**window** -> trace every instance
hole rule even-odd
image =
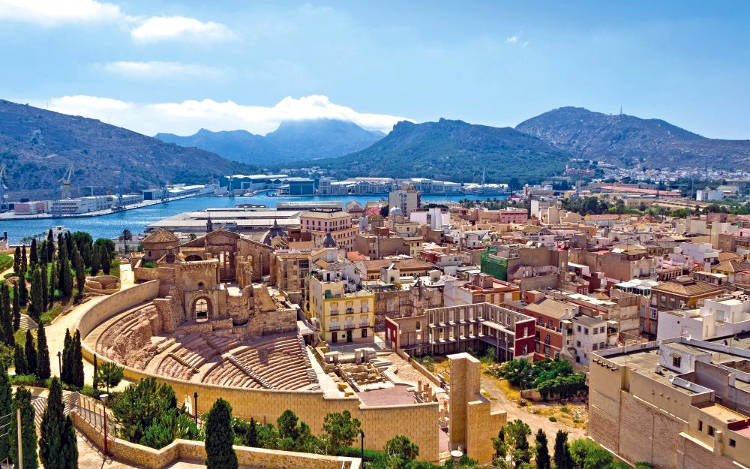
[[[672,360],[673,367],[678,368],[682,367],[681,366],[681,356],[674,356],[673,355]]]
[[[596,343],[593,344],[593,349],[594,351],[598,350],[598,344]]]
[[[579,341],[577,341],[576,344],[577,347],[581,347],[581,342]]]
[[[703,430],[703,424],[702,420],[699,420],[698,423],[698,431],[702,432]]]
[[[735,440],[730,438],[729,441],[729,446],[732,447],[736,447],[736,442]]]
[[[588,328],[584,328],[584,334],[587,335],[589,334],[589,330]]]
[[[367,328],[362,328],[361,332],[361,336],[362,338],[366,338],[368,337],[367,333],[368,334]]]
[[[580,332],[581,332],[581,328],[582,329],[580,325],[577,326],[577,331]]]
[[[708,435],[710,436],[714,436],[715,430],[713,426],[709,425],[708,426]]]

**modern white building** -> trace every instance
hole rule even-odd
[[[704,305],[698,309],[663,311],[659,312],[657,335],[658,340],[680,337],[687,337],[698,340],[707,340],[719,337],[732,336],[743,332],[750,331],[750,296],[744,295],[729,296],[705,300]]]

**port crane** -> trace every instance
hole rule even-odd
[[[74,168],[72,163],[70,163],[66,171],[63,176],[58,182],[62,182],[60,191],[61,189],[60,199],[71,199],[71,186],[70,182],[73,174]]]

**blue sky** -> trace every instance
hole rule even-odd
[[[366,127],[386,130],[403,117],[420,122],[444,117],[497,126],[513,125],[548,110],[569,104],[609,113],[623,112],[643,117],[657,117],[710,137],[750,139],[750,2],[661,1],[637,2],[401,1],[308,3],[232,1],[202,2],[55,0],[0,0],[0,97],[100,119],[149,134],[164,131],[188,134],[203,126],[214,130],[242,128],[259,133],[269,132],[285,118],[329,117],[350,119]]]

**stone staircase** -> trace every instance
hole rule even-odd
[[[248,376],[253,379],[265,388],[270,389],[274,389],[273,386],[264,379],[256,374],[252,369],[239,361],[233,354],[228,354],[224,357]]]

